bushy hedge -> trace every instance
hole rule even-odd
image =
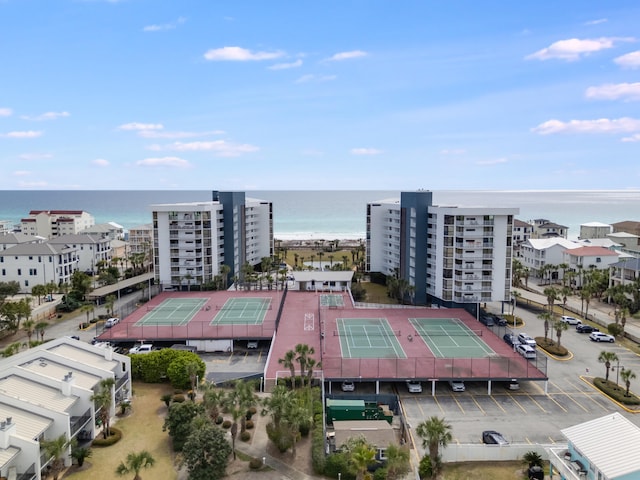
[[[254,428],[254,422],[251,420],[247,420],[245,424],[245,428],[249,430]]]
[[[222,422],[222,428],[227,429],[228,429],[232,426],[232,422],[230,420],[226,420]]]
[[[325,447],[325,440],[322,427],[323,417],[322,413],[314,413],[314,423],[315,427],[312,436],[312,464],[314,472],[321,475],[325,473],[326,464]],[[316,410],[314,401],[314,412]]]
[[[611,323],[607,325],[607,330],[609,334],[615,336],[613,337],[618,337],[622,335],[624,331],[623,325],[615,323]]]
[[[544,339],[544,337],[536,337],[535,339],[538,346],[554,356],[562,357],[568,355],[569,351],[564,347],[562,345],[558,346],[556,342],[550,338]]]
[[[261,460],[257,458],[252,458],[249,463],[249,468],[252,470],[260,470],[263,466],[262,460]]]
[[[241,432],[240,437],[241,441],[248,442],[251,438],[251,434],[247,431],[243,431],[245,432]]]
[[[190,388],[190,381],[189,376],[186,371],[186,366],[193,362],[198,363],[198,368],[197,373],[200,378],[204,378],[206,368],[205,364],[198,355],[192,352],[170,349],[163,349],[144,354],[131,355],[131,366],[132,376],[134,380],[141,380],[147,383],[162,383],[168,378],[175,388],[187,389]]]
[[[330,455],[326,458],[324,469],[324,475],[331,478],[338,478],[338,473],[341,473],[341,479],[346,480],[355,480],[355,475],[351,470],[347,455],[344,453],[337,452]]]
[[[122,433],[119,429],[114,427],[110,427],[110,433],[109,437],[105,439],[102,435],[101,435],[93,440],[92,445],[94,447],[105,447],[110,446],[120,441],[122,437]]]
[[[621,403],[627,405],[640,405],[640,398],[631,392],[630,391],[630,396],[626,396],[626,388],[619,385],[614,382],[605,380],[604,378],[598,377],[594,379],[594,385],[612,398]]]

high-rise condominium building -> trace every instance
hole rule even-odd
[[[435,304],[446,306],[494,301],[505,301],[510,299],[512,244],[514,215],[520,213],[518,208],[432,206],[432,192],[426,191],[402,192],[399,199],[390,199],[369,203],[367,207],[367,270],[395,276],[406,281],[412,288],[411,295],[416,304]]]
[[[253,266],[260,264],[263,257],[271,257],[273,253],[273,210],[271,202],[249,198],[245,198],[245,192],[223,192],[213,191],[212,201],[172,204],[152,205],[153,221],[154,260],[156,280],[166,287],[185,288],[191,285],[204,284],[212,280],[219,272],[222,265],[229,266],[229,277],[242,276],[242,266],[247,263]]]

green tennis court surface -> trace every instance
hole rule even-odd
[[[200,298],[172,298],[164,300],[161,304],[154,306],[147,306],[147,312],[134,326],[162,325],[160,326],[181,326],[187,324],[203,307],[208,299]]]
[[[337,329],[332,335],[340,337],[340,344],[343,358],[407,358],[397,339],[401,332],[392,330],[387,320],[383,318],[361,319],[337,318]]]
[[[412,318],[409,319],[415,330],[417,336],[421,338],[433,353],[435,357],[444,358],[482,358],[496,354],[481,338],[483,330],[472,330],[458,319],[452,318],[435,319],[431,318]]]
[[[344,300],[342,295],[334,294],[320,294],[320,307],[344,307]]]
[[[271,309],[271,298],[258,298],[253,297],[249,298],[230,298],[222,305],[216,305],[216,314],[210,325],[233,325],[237,324],[248,325],[255,325],[262,324],[266,315],[267,311]]]

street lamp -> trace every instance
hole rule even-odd
[[[619,382],[619,376],[620,370],[621,368],[623,372],[625,368],[624,366],[620,366],[619,361],[620,360],[617,360],[616,365],[616,367],[611,367],[613,368],[611,369],[616,371],[616,382],[617,386]]]

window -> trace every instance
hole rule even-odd
[[[18,269],[17,272],[18,275],[21,275],[21,269]]]
[[[601,258],[599,257],[596,258],[596,263],[601,263]]]
[[[29,269],[29,275],[32,276],[38,275],[37,274],[37,269],[33,268],[34,269]]]

